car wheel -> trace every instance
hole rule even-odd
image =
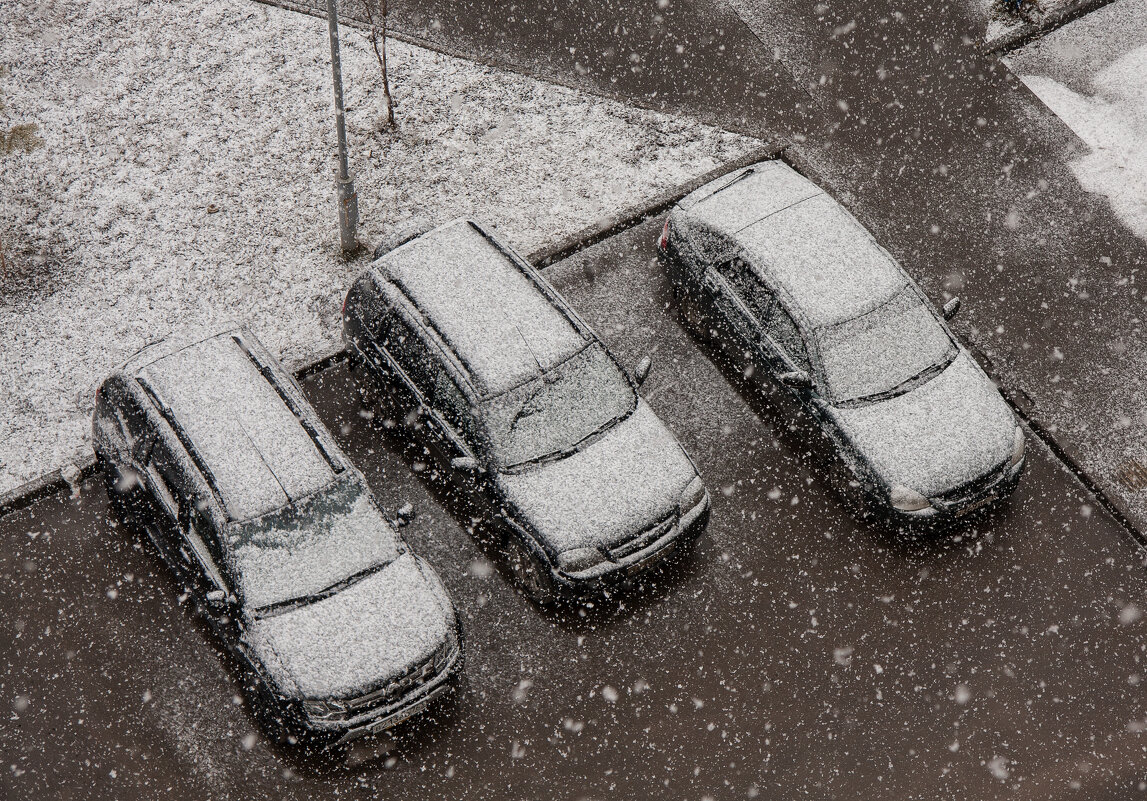
[[[687,290],[679,289],[677,293],[678,312],[681,320],[690,331],[702,342],[708,342],[712,341],[711,323],[707,316],[701,311],[698,301]]]
[[[533,555],[528,546],[515,536],[509,534],[504,541],[509,566],[517,583],[527,597],[538,605],[546,606],[554,604],[558,600],[557,586],[548,568],[543,567]]]

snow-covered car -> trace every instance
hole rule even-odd
[[[432,568],[410,550],[376,503],[361,473],[347,460],[307,402],[296,382],[246,329],[231,326],[208,336],[166,341],[144,348],[104,381],[98,392],[93,419],[93,441],[115,509],[150,539],[243,670],[256,716],[276,739],[328,747],[395,724],[420,711],[447,688],[461,663],[460,631],[452,601]]]
[[[353,360],[377,377],[389,419],[405,420],[414,427],[447,476],[498,530],[499,543],[526,594],[539,603],[597,594],[612,584],[642,573],[700,535],[707,523],[711,499],[693,464],[679,442],[636,391],[650,366],[645,358],[632,377],[622,370],[602,342],[540,274],[476,223],[460,219],[419,235],[383,254],[352,284],[343,306],[344,338]]]
[[[702,334],[730,346],[750,359],[749,372],[786,389],[796,408],[813,419],[834,455],[836,484],[866,512],[880,512],[902,521],[954,519],[1007,496],[1017,484],[1025,463],[1025,436],[1014,415],[993,384],[902,268],[842,206],[782,161],[767,161],[718,179],[688,195],[670,211],[659,242],[659,253],[686,321]],[[950,318],[960,305],[955,297],[945,306],[943,318]]]

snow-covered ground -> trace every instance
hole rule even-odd
[[[1122,0],[1077,21],[1005,59],[1010,69],[1062,120],[1085,142],[1092,151],[1070,164],[1083,189],[1106,196],[1118,217],[1139,236],[1147,240],[1147,0]]]
[[[349,264],[338,256],[333,193],[333,123],[326,21],[242,0],[8,0],[0,27],[0,62],[12,72],[0,81],[11,122],[37,121],[44,146],[0,161],[0,236],[12,267],[0,290],[0,494],[88,452],[90,408],[98,380],[135,350],[185,324],[244,319],[270,349],[296,365],[338,345],[338,307],[346,284],[366,264],[363,255]],[[524,253],[575,232],[596,220],[743,154],[761,143],[686,120],[649,112],[391,41],[392,84],[399,103],[397,132],[380,132],[381,93],[374,53],[360,32],[344,27],[342,52],[353,168],[360,199],[361,241],[375,243],[390,226],[415,213],[442,220],[465,214],[487,221]]]

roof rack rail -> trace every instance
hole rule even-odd
[[[189,435],[175,417],[171,410],[152,386],[146,377],[142,375],[135,375],[134,379],[144,391],[173,431],[195,466],[201,473],[226,517],[231,520],[224,498],[213,473],[199,455]]]
[[[260,373],[271,385],[284,403],[300,423],[311,439],[320,453],[336,475],[345,471],[346,465],[339,460],[330,452],[319,431],[306,416],[277,380],[271,367],[263,363],[250,349],[243,340],[240,334],[232,333],[231,338],[247,357]]]

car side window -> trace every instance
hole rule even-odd
[[[762,323],[766,320],[774,297],[756,274],[749,263],[743,257],[737,256],[722,262],[716,269],[729,283],[736,294],[758,321]]]
[[[779,304],[774,306],[767,320],[765,327],[765,332],[777,346],[798,368],[806,371],[810,370],[810,365],[805,344],[797,326],[789,314]]]
[[[129,389],[123,388],[118,393],[114,407],[114,413],[117,424],[124,437],[129,453],[140,463],[146,463],[149,456],[149,449],[154,438],[153,428],[140,399]]]
[[[181,482],[177,473],[178,467],[170,445],[166,438],[159,438],[152,450],[147,465],[147,470],[154,493],[173,521],[178,521],[180,508],[179,499]]]
[[[382,344],[426,399],[431,399],[433,394],[434,378],[436,371],[434,362],[426,342],[413,328],[400,312],[395,308],[388,317],[384,329],[385,333]]]
[[[714,266],[728,258],[731,245],[726,238],[716,231],[704,225],[699,225],[689,234],[693,245],[702,264]]]
[[[467,440],[471,440],[476,429],[470,405],[463,394],[446,372],[442,369],[437,375],[433,399],[433,405],[440,413],[444,421],[453,428],[455,433]]]

